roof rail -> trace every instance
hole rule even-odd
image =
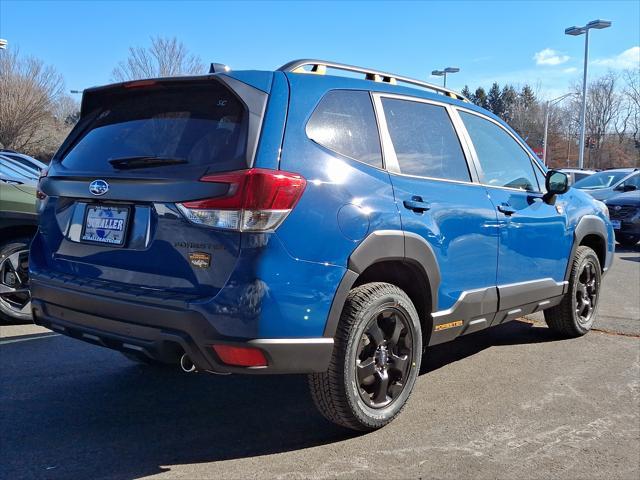
[[[469,102],[469,100],[458,92],[423,81],[393,74],[356,66],[321,60],[307,59],[300,59],[289,62],[278,69],[280,71],[296,73],[305,73],[324,74],[327,68],[329,69],[346,71],[364,74],[367,80],[392,84],[399,82],[421,87],[458,100]],[[304,70],[308,66],[312,68],[309,70]]]

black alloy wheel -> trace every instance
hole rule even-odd
[[[356,373],[359,385],[360,395],[365,404],[372,408],[382,408],[387,406],[403,392],[413,356],[411,331],[408,327],[408,320],[402,311],[393,307],[386,307],[373,316],[361,338],[356,357]]]

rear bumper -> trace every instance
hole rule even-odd
[[[221,336],[202,314],[196,311],[175,306],[162,306],[121,300],[44,283],[32,278],[32,303],[34,323],[78,339],[120,351],[143,354],[168,363],[177,363],[183,352],[188,355],[199,370],[221,373],[274,374],[324,372],[328,367],[333,349],[333,338],[239,339]],[[269,365],[262,367],[241,367],[227,365],[220,361],[212,348],[212,344],[221,344],[256,347],[262,350]]]

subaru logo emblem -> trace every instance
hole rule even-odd
[[[98,179],[91,182],[89,188],[90,193],[94,195],[99,196],[106,194],[109,189],[109,185],[106,181]]]
[[[617,211],[621,210],[621,206],[620,205],[616,205],[614,208],[615,211]]]

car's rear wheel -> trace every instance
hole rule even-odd
[[[422,353],[422,335],[419,317],[413,304],[405,292],[393,285],[385,283],[371,283],[357,287],[350,292],[343,310],[336,335],[333,355],[328,371],[309,375],[309,385],[314,402],[322,414],[330,421],[354,430],[365,431],[381,428],[393,420],[401,411],[409,398],[418,374]]]
[[[595,252],[587,246],[579,246],[572,263],[571,273],[569,283],[569,290],[560,304],[544,311],[545,319],[549,328],[559,334],[566,337],[577,337],[586,334],[591,328],[596,316],[600,293],[601,277],[601,268],[599,260]]]
[[[0,318],[5,321],[18,322],[32,322],[31,303],[31,297],[29,287],[29,278],[28,263],[30,238],[13,239],[0,244]]]

